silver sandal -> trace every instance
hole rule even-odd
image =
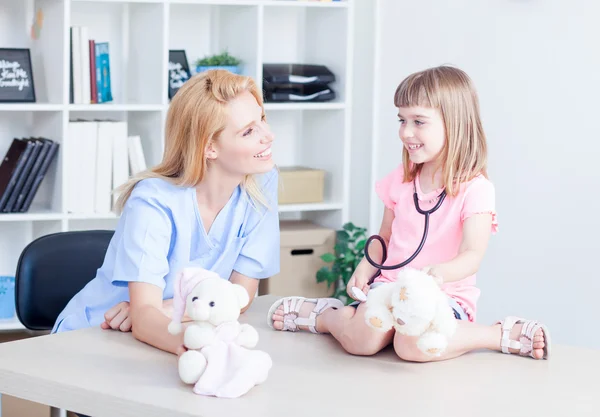
[[[502,326],[501,348],[503,353],[511,354],[510,349],[519,349],[518,354],[522,356],[529,356],[536,359],[533,355],[533,351],[534,337],[536,332],[541,328],[544,335],[544,354],[541,359],[549,359],[551,351],[550,340],[550,334],[548,329],[545,325],[533,320],[526,320],[522,318],[514,316],[507,316],[504,320],[499,322]],[[510,337],[511,330],[515,324],[522,324],[522,328],[517,340],[512,340]]]
[[[316,317],[329,308],[335,308],[340,309],[345,306],[341,300],[334,298],[308,298],[296,296],[282,298],[273,303],[268,312],[267,320],[270,327],[274,329],[272,317],[275,311],[283,304],[284,312],[283,328],[282,331],[290,331],[295,332],[300,330],[299,326],[307,326],[312,333],[318,333],[316,330]],[[302,318],[298,316],[302,305],[305,301],[315,303],[314,307],[308,318]]]

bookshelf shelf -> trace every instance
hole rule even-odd
[[[93,220],[101,220],[116,219],[119,217],[114,213],[83,213],[79,214],[75,213],[68,213],[62,217],[69,220],[84,220],[88,219]]]
[[[63,110],[64,106],[60,104],[29,103],[16,103],[4,104],[0,103],[0,112],[22,112],[45,111],[59,111]]]
[[[337,1],[321,2],[301,0],[223,0],[219,1],[211,0],[170,0],[170,4],[207,4],[212,5],[217,3],[220,5],[232,5],[255,6],[280,7],[320,8],[347,8],[349,3],[348,1]],[[77,0],[80,1],[94,1],[92,0]]]
[[[301,110],[299,111],[308,110],[316,110],[320,111],[331,110],[342,110],[346,108],[346,104],[342,102],[332,102],[330,103],[265,103],[265,109],[268,111],[286,111]]]
[[[343,210],[344,206],[343,202],[324,202],[322,203],[296,204],[284,204],[279,206],[280,213],[302,212],[325,211],[330,211]]]
[[[60,220],[64,218],[64,214],[62,213],[49,211],[37,211],[33,210],[26,213],[4,213],[0,214],[0,222],[15,222],[38,221],[51,221]]]
[[[109,103],[105,104],[74,104],[68,105],[67,110],[74,112],[115,112],[138,111],[161,111],[166,110],[166,106],[161,104],[112,104]]]
[[[336,229],[349,220],[350,164],[354,6],[352,1],[252,0],[54,0],[0,1],[0,47],[31,48],[37,103],[0,103],[0,157],[4,156],[15,138],[45,137],[61,145],[27,211],[0,214],[0,275],[14,275],[19,255],[25,246],[35,239],[50,233],[97,228],[114,228],[118,222],[118,215],[97,206],[77,206],[80,201],[97,200],[98,178],[111,178],[111,183],[103,185],[112,189],[117,155],[131,154],[129,137],[139,137],[140,151],[147,167],[161,162],[166,116],[169,108],[168,87],[168,50],[184,49],[192,73],[197,59],[226,50],[243,61],[242,74],[250,76],[262,87],[263,65],[270,63],[299,63],[324,65],[335,74],[336,80],[330,86],[336,94],[335,100],[327,102],[265,102],[267,117],[276,138],[272,149],[277,166],[304,166],[326,170],[324,199],[321,203],[280,205],[281,218],[307,219]],[[100,103],[71,99],[71,93],[72,27],[85,27],[90,41],[108,44],[112,101]],[[106,164],[98,162],[99,145],[106,141],[100,133],[102,123],[122,130],[110,138],[111,143],[123,145],[116,137],[127,139],[127,146],[105,153],[112,167],[98,173]],[[39,39],[32,39],[24,23],[31,21],[31,5],[44,11],[44,25]],[[131,162],[120,159],[118,178],[123,178],[123,166],[128,165],[126,177],[132,175]],[[17,320],[0,322],[0,329],[21,329]],[[75,123],[82,121],[92,130],[75,130]],[[93,141],[91,131],[98,132]],[[95,181],[88,176],[95,173]]]
[[[167,0],[168,1],[163,0],[71,0],[72,3],[164,3],[169,1]]]

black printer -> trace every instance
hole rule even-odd
[[[286,63],[265,63],[263,66],[263,82],[264,98],[265,102],[320,102],[335,100],[336,95],[334,91],[328,84],[335,82],[335,75],[324,65]]]

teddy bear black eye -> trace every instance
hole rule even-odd
[[[198,297],[193,297],[192,300],[193,303],[195,301],[198,300]]]
[[[213,301],[212,300],[209,304],[210,307],[214,307],[215,306],[215,302]]]

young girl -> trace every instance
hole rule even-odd
[[[274,329],[289,331],[304,329],[317,333],[330,333],[348,353],[359,355],[373,355],[392,342],[398,356],[404,360],[417,362],[450,359],[475,349],[485,348],[504,352],[530,356],[536,359],[547,358],[549,353],[549,335],[546,327],[534,321],[511,317],[491,326],[476,324],[476,303],[480,293],[476,286],[476,272],[484,255],[490,235],[497,230],[494,187],[486,177],[487,145],[480,118],[478,99],[470,78],[462,71],[451,67],[437,67],[410,75],[397,88],[394,98],[400,124],[399,135],[403,143],[402,164],[376,184],[376,190],[385,207],[380,233],[388,247],[388,257],[384,265],[398,264],[411,256],[419,245],[423,234],[424,216],[416,211],[413,195],[416,191],[421,210],[428,210],[435,206],[443,190],[447,195],[437,211],[431,214],[428,236],[421,253],[407,266],[424,270],[434,276],[445,292],[459,322],[457,330],[444,354],[434,358],[424,355],[416,346],[416,338],[395,334],[394,330],[384,334],[371,329],[365,322],[365,304],[344,307],[339,300],[329,298],[316,300],[299,297],[285,297],[274,303],[269,313],[269,322]],[[369,290],[368,280],[378,271],[364,258],[348,282],[348,294],[355,299],[352,288],[357,287],[365,293]],[[383,270],[372,285],[394,281],[398,270]],[[382,252],[378,245],[370,245],[369,254],[373,260],[380,261]]]
[[[223,69],[198,74],[184,84],[171,101],[167,118],[164,156],[160,164],[132,179],[121,190],[117,205],[122,214],[98,274],[67,305],[56,321],[53,333],[93,326],[132,332],[137,339],[163,350],[179,354],[184,351],[182,335],[174,336],[167,332],[175,275],[185,267],[197,266],[217,272],[221,276],[245,287],[252,301],[260,279],[279,273],[279,258],[270,255],[279,251],[279,220],[277,203],[278,177],[271,155],[273,136],[266,121],[261,93],[250,77],[235,75]]]

